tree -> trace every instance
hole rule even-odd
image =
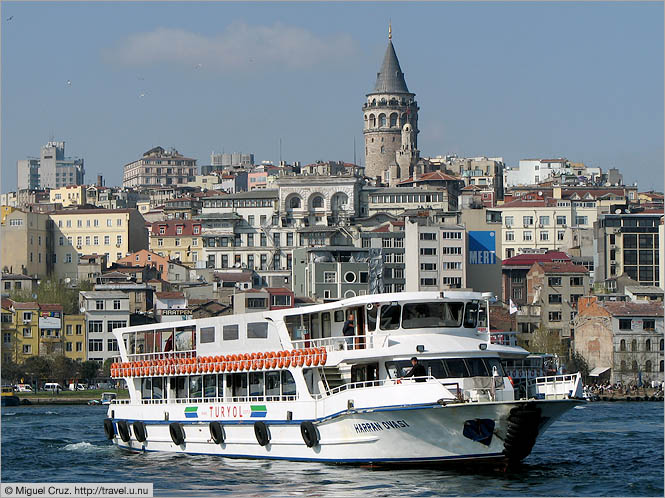
[[[81,378],[85,379],[88,384],[91,384],[93,380],[97,377],[99,369],[99,364],[94,361],[86,361],[81,363],[80,368],[80,374]]]
[[[52,362],[46,358],[38,356],[32,356],[27,358],[23,364],[26,375],[31,379],[31,383],[37,382],[45,382],[49,380],[52,374]]]
[[[78,302],[79,290],[88,290],[92,287],[92,283],[88,282],[83,282],[76,288],[67,286],[64,282],[52,277],[40,281],[38,286],[31,292],[26,290],[22,291],[15,291],[10,295],[11,299],[20,302],[27,302],[36,301],[40,303],[59,304],[63,306],[63,312],[66,314],[79,314],[79,306]]]
[[[18,383],[25,378],[25,369],[23,365],[18,364],[12,360],[2,362],[2,378],[7,381],[13,384]]]
[[[73,360],[63,355],[59,355],[53,359],[52,376],[55,380],[59,382],[65,387],[69,384],[69,380],[76,378],[78,371],[78,364]]]
[[[566,371],[574,373],[575,372],[579,372],[582,376],[583,382],[586,384],[589,376],[589,366],[587,361],[583,355],[577,351],[574,351],[571,355],[570,359],[566,364]]]
[[[560,339],[557,331],[551,331],[542,327],[538,327],[530,336],[528,349],[533,353],[545,353],[554,354],[561,356],[565,353],[565,349]]]
[[[102,369],[102,373],[104,377],[110,377],[111,373],[110,371],[111,369],[111,364],[116,360],[113,358],[108,358],[104,361]]]

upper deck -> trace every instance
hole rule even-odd
[[[477,292],[445,291],[380,294],[359,296],[334,302],[303,307],[219,317],[137,326],[114,330],[123,361],[130,361],[267,351],[276,351],[322,347],[331,352],[344,351],[346,356],[357,357],[379,353],[378,349],[398,343],[408,345],[408,351],[414,352],[426,335],[441,350],[478,350],[478,343],[485,343],[493,349],[498,347],[490,344],[488,332],[486,295]],[[343,336],[343,326],[350,314],[354,314],[353,337]]]

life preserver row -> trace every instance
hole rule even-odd
[[[536,369],[513,369],[507,371],[508,375],[514,378],[522,378],[527,376],[531,378],[538,377],[543,375],[542,370]]]
[[[325,365],[327,361],[327,350],[322,347],[286,351],[249,353],[185,358],[174,358],[150,360],[127,362],[116,362],[111,364],[111,377],[115,378],[126,377],[197,374],[272,369],[280,369],[292,367],[314,366]]]

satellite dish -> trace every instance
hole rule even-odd
[[[615,214],[620,214],[621,212],[621,210],[620,209],[616,209],[615,212]]]
[[[543,195],[543,192],[542,191],[538,191],[538,195],[541,196]]]
[[[71,278],[68,277],[64,279],[65,284],[69,284],[71,282]]]
[[[80,311],[81,313],[85,313],[86,310],[85,307],[80,307]]]

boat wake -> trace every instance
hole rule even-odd
[[[102,451],[106,451],[106,448],[94,445],[85,441],[80,442],[68,444],[62,449],[66,451],[97,452]]]

